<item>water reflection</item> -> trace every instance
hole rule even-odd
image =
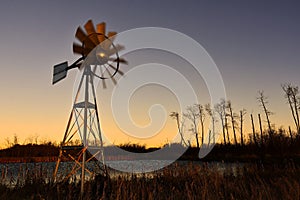
[[[163,165],[171,161],[165,160],[151,160],[129,161],[124,160],[120,161],[107,161],[108,170],[111,178],[116,178],[120,176],[129,178],[133,177],[142,177],[151,178],[155,175],[162,175],[166,173],[166,169],[173,172],[176,177],[176,169],[186,167],[189,165],[198,166],[197,171],[193,173],[203,173],[204,171],[208,171],[223,174],[229,172],[233,175],[237,175],[239,169],[247,164],[240,163],[209,162],[209,163],[198,161],[177,161],[170,165],[166,168],[153,172],[149,172],[161,165]],[[44,181],[48,182],[53,180],[53,174],[55,167],[55,162],[43,162],[39,163],[1,163],[0,166],[1,178],[0,183],[3,184],[13,186],[17,184],[21,185],[28,181],[36,179],[43,177]],[[73,168],[75,162],[62,162],[59,169],[58,173],[58,177],[62,178],[66,176],[69,171]],[[91,162],[87,163],[86,168],[90,171],[96,174],[101,173],[102,165],[99,161],[95,162]],[[81,170],[78,170],[74,175],[70,176],[69,181],[73,182],[74,181],[76,182],[80,180],[80,176]],[[115,170],[116,166],[125,170],[122,171],[132,171],[132,173],[128,173]],[[142,173],[133,173],[137,167],[141,169]],[[86,179],[90,179],[91,175],[88,173],[86,173]]]

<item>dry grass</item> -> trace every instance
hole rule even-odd
[[[99,176],[85,183],[85,199],[165,199],[258,199],[300,199],[300,169],[291,163],[283,165],[261,166],[253,164],[239,167],[234,170],[230,167],[221,173],[218,169],[209,165],[196,165],[191,163],[184,165],[176,165],[156,172],[151,179],[146,174],[138,177],[136,175],[122,176],[115,178],[107,178]],[[0,199],[78,199],[80,188],[80,182],[64,183],[55,183],[48,182],[43,174],[42,169],[37,169],[28,173],[24,181],[12,187],[3,182],[0,186]]]

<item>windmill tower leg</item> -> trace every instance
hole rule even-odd
[[[88,112],[89,94],[89,89],[90,67],[86,67],[84,73],[86,78],[85,81],[86,81],[85,86],[85,90],[84,113],[84,125],[83,138],[82,136],[83,142],[83,146],[86,147],[87,145],[87,137],[86,139],[87,133],[87,125],[88,115],[87,117]],[[83,152],[82,160],[82,164],[81,179],[81,199],[83,199],[84,190],[85,172],[85,171],[86,151]]]

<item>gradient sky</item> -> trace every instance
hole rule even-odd
[[[1,94],[0,103],[0,144],[5,144],[4,138],[11,138],[16,133],[22,141],[34,136],[39,136],[39,139],[58,141],[62,138],[71,107],[72,97],[72,90],[76,72],[71,72],[67,79],[55,86],[51,85],[53,65],[66,60],[73,62],[77,57],[73,55],[71,48],[77,26],[82,25],[89,19],[98,22],[106,21],[108,30],[120,32],[133,28],[150,26],[170,28],[181,32],[193,38],[203,46],[215,61],[223,77],[228,98],[232,101],[233,106],[236,111],[246,107],[248,113],[256,114],[262,112],[256,100],[257,90],[264,90],[269,99],[269,109],[275,113],[271,118],[272,122],[278,127],[292,125],[291,116],[280,86],[283,83],[289,82],[300,86],[300,41],[300,5],[299,1],[204,1],[146,1],[94,1],[10,1],[1,1],[0,8],[0,56],[1,60],[0,87]]]

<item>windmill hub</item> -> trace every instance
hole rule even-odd
[[[104,50],[100,50],[102,51],[97,52],[97,59],[100,65],[103,65],[107,63],[109,59],[108,55]]]

